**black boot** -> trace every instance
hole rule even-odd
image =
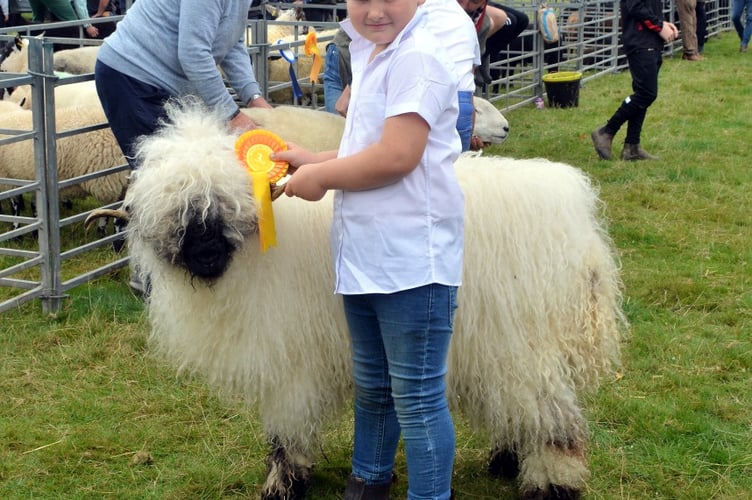
[[[611,160],[611,151],[613,138],[614,136],[605,131],[605,127],[601,127],[592,132],[591,136],[594,146],[596,152],[601,159],[607,160]]]
[[[648,153],[641,148],[640,144],[631,144],[625,143],[622,152],[622,159],[626,161],[645,160],[655,160],[659,158]]]
[[[391,481],[385,483],[370,485],[366,485],[365,480],[354,476],[350,475],[348,479],[346,488],[343,500],[389,500],[389,491],[392,483],[396,481],[396,477],[394,474]]]

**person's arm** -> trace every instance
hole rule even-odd
[[[9,20],[9,11],[8,0],[0,0],[0,14],[2,14],[3,18],[6,22]]]
[[[251,119],[238,114],[238,107],[226,87],[213,55],[212,46],[224,37],[236,37],[229,51],[220,64],[230,84],[237,92],[242,101],[247,103],[257,94],[262,94],[253,74],[248,54],[242,39],[246,18],[236,20],[239,24],[233,32],[219,32],[222,0],[183,0],[179,3],[178,38],[178,57],[186,77],[192,84],[200,98],[208,105],[224,112],[231,127],[241,129],[255,128]]]
[[[75,13],[79,20],[85,20],[89,18],[88,10],[86,4],[86,0],[73,0],[72,6]],[[98,36],[99,32],[97,27],[87,23],[83,25],[86,32],[90,37],[94,38]]]
[[[386,119],[381,137],[378,141],[359,152],[350,156],[330,159],[322,162],[302,164],[285,184],[285,194],[302,198],[311,201],[320,200],[328,190],[333,189],[352,191],[360,191],[382,187],[398,181],[412,172],[418,165],[427,145],[430,126],[418,113],[406,113]]]
[[[95,13],[90,16],[93,18],[100,17],[104,17],[110,13],[107,10],[108,5],[109,7],[110,0],[100,0],[98,5],[97,10]]]
[[[670,42],[674,40],[678,37],[678,31],[675,25],[672,23],[664,21],[662,13],[655,14],[643,0],[627,0],[624,4],[626,11],[630,13],[631,17],[638,21],[642,26],[642,28],[657,34],[666,42]]]

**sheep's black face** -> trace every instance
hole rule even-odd
[[[196,276],[204,280],[213,281],[221,277],[229,265],[235,246],[223,235],[223,225],[219,221],[212,219],[203,221],[194,219],[185,229],[181,251],[181,259],[192,276]]]

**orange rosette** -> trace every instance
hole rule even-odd
[[[286,175],[288,167],[288,162],[273,161],[270,157],[271,153],[287,150],[287,146],[282,139],[275,134],[265,130],[256,129],[243,133],[235,142],[235,152],[237,157],[247,169],[252,179],[253,194],[258,203],[258,216],[259,240],[262,253],[272,246],[276,246],[276,234],[273,215],[270,184],[276,182]]]
[[[235,147],[235,151],[238,158],[246,167],[250,172],[265,173],[270,183],[275,183],[281,179],[286,175],[288,167],[287,162],[270,160],[270,155],[273,153],[287,150],[287,145],[280,137],[270,131],[259,129],[254,129],[244,133],[236,139]]]
[[[306,37],[304,47],[304,51],[307,56],[313,56],[313,61],[309,77],[312,84],[313,83],[317,83],[322,66],[322,57],[319,51],[317,43],[317,36],[315,30],[310,29]]]

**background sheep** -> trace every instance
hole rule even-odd
[[[55,52],[53,56],[53,70],[77,75],[79,74],[93,73],[99,48],[99,46],[86,46],[77,48],[62,50]]]
[[[94,80],[79,82],[71,84],[65,84],[56,86],[54,90],[55,96],[55,108],[60,109],[68,107],[85,107],[93,105],[101,106]],[[7,100],[17,103],[25,109],[32,109],[32,94],[30,85],[22,85],[15,88]]]
[[[109,127],[58,139],[56,146],[58,176],[60,180],[68,179],[124,164],[125,159]],[[0,177],[31,180],[35,178],[33,141],[26,140],[0,146]],[[85,181],[70,187],[61,192],[61,196],[78,197],[90,194],[103,203],[111,203],[123,198],[128,172],[122,171],[117,173]],[[101,107],[98,103],[91,105],[66,108],[64,112],[56,113],[56,132],[60,132],[107,122]],[[32,112],[24,109],[0,114],[0,129],[32,130]]]
[[[314,151],[320,151],[338,149],[340,141],[344,128],[344,118],[334,114],[303,107],[282,105],[272,109],[264,108],[243,108],[242,111],[249,116],[261,127],[269,130],[279,135],[284,139],[296,143]],[[474,103],[476,114],[473,134],[478,136],[486,145],[502,143],[508,137],[509,131],[508,122],[501,112],[490,102],[480,97],[474,97]]]
[[[3,48],[2,53],[2,60],[0,60],[0,71],[14,73],[22,73],[27,71],[28,67],[27,53],[28,49],[28,42],[18,35],[12,40],[7,42]]]
[[[306,36],[291,34],[280,39],[285,43],[299,43],[297,58],[297,62],[294,66],[298,80],[308,79],[313,65],[314,57],[306,55],[302,44]],[[275,52],[271,52],[268,62],[268,82],[290,82],[289,70],[290,63]],[[326,46],[330,43],[338,29],[317,31],[317,47],[321,57],[321,69],[319,75],[319,83],[321,83],[325,69]],[[276,103],[292,103],[293,96],[290,88],[269,92],[269,99]],[[312,89],[310,82],[306,83],[301,82],[300,85],[304,95],[310,95]],[[274,43],[278,40],[269,39],[269,43]]]
[[[333,295],[328,240],[332,199],[314,203],[283,197],[274,204],[278,246],[262,254],[258,247],[256,209],[245,170],[238,165],[233,150],[233,139],[218,120],[204,110],[169,107],[174,124],[142,143],[138,157],[141,164],[124,202],[131,215],[128,236],[131,254],[153,285],[148,306],[152,344],[182,371],[201,374],[214,386],[257,405],[272,447],[263,498],[294,498],[309,480],[321,429],[351,395],[348,337],[340,301]],[[544,160],[462,157],[456,166],[467,200],[465,269],[449,362],[448,387],[450,402],[489,436],[494,464],[509,467],[499,472],[519,476],[520,493],[529,498],[574,498],[583,490],[588,473],[585,451],[587,427],[577,396],[579,390],[592,389],[618,360],[621,327],[626,326],[621,310],[618,271],[607,234],[598,216],[598,198],[586,175],[571,166]]]

